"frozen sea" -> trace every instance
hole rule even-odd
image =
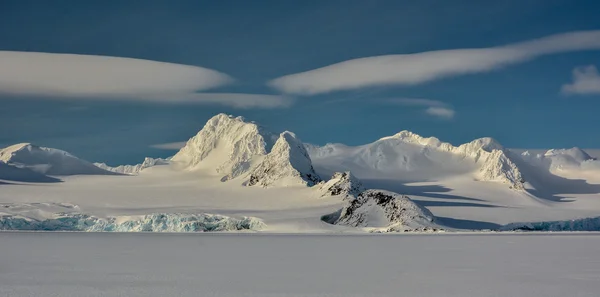
[[[559,297],[600,296],[600,234],[588,233],[554,234],[524,234],[346,235],[204,234],[108,233],[0,232],[0,296],[267,296],[428,296],[463,297],[554,296]]]

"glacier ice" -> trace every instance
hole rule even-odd
[[[498,230],[503,231],[600,231],[600,217],[592,217],[590,218],[584,218],[572,220],[554,221],[529,222],[513,223],[505,225]]]
[[[59,213],[50,218],[38,220],[18,215],[0,215],[0,230],[60,231],[112,232],[209,232],[226,231],[259,230],[266,226],[260,219],[252,217],[245,217],[238,219],[220,215],[210,214],[157,213],[136,217],[121,216],[102,218],[80,213]]]

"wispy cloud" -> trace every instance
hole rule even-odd
[[[566,94],[577,94],[581,95],[594,94],[600,94],[600,75],[597,69],[594,65],[585,66],[577,67],[573,70],[573,82],[570,84],[566,84],[562,86],[562,92]]]
[[[444,119],[451,119],[455,117],[455,112],[453,108],[447,104],[441,101],[429,99],[419,98],[393,98],[382,101],[389,104],[403,105],[406,106],[413,106],[426,107],[424,112],[429,115]]]
[[[187,141],[182,141],[184,142],[175,142],[158,144],[150,145],[150,147],[159,149],[170,150],[178,150],[185,146],[186,142]]]
[[[600,30],[593,31],[580,31],[554,35],[529,41],[488,48],[443,50],[418,53],[369,57],[350,60],[308,71],[279,77],[268,82],[270,86],[286,93],[308,95],[373,86],[390,85],[414,85],[446,77],[474,73],[486,72],[529,60],[544,55],[575,51],[600,49]]]
[[[450,119],[454,117],[455,113],[456,112],[452,109],[447,107],[430,107],[425,110],[427,114],[442,118]]]
[[[206,68],[194,66],[120,57],[29,52],[0,51],[0,93],[40,96],[44,98],[58,98],[77,100],[89,99],[100,100],[130,100],[169,103],[208,103],[221,104],[240,108],[263,107],[270,108],[290,105],[290,99],[284,96],[252,94],[212,93],[198,93],[204,91],[232,83],[234,79],[223,73]]]

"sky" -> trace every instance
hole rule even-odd
[[[456,145],[489,135],[507,147],[536,149],[577,147],[600,149],[599,119],[600,105],[600,2],[593,0],[521,0],[489,1],[468,0],[374,1],[335,0],[321,1],[50,1],[0,0],[0,147],[22,142],[63,149],[85,159],[114,165],[140,163],[145,156],[166,157],[174,154],[178,144],[196,134],[210,117],[223,112],[256,121],[274,132],[293,131],[305,142],[322,145],[326,143],[365,144],[404,130],[435,137]]]

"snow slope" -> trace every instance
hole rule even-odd
[[[10,165],[0,160],[0,180],[12,181],[21,182],[35,182],[39,183],[46,182],[59,182],[60,180],[31,170],[27,168],[22,168],[12,165]]]
[[[111,172],[100,168],[87,161],[78,158],[64,151],[52,148],[42,147],[27,143],[22,143],[3,148],[0,152],[0,161],[17,167],[26,168],[41,174],[50,175],[60,175],[97,174],[115,174]]]

